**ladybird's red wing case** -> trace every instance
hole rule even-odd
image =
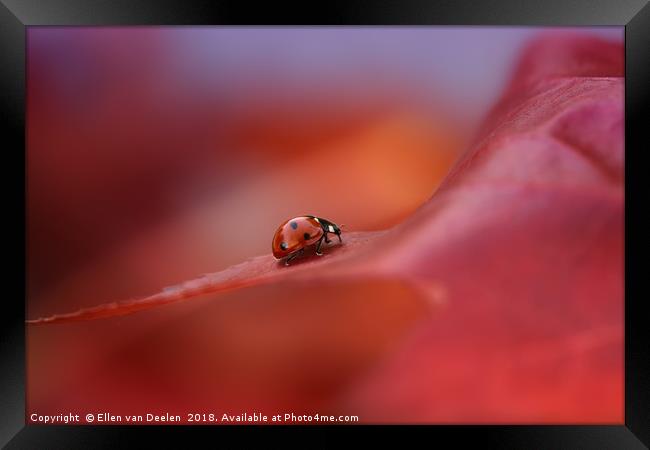
[[[323,233],[322,226],[312,217],[304,216],[300,216],[289,220],[280,225],[274,235],[272,245],[272,249],[274,257],[279,259],[287,256],[309,245],[313,244],[319,240]]]

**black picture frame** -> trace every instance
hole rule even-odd
[[[312,431],[320,431],[317,444],[322,445],[335,438],[331,431],[347,432],[359,428],[385,438],[386,430],[406,430],[410,439],[433,443],[438,440],[491,448],[606,448],[610,449],[645,448],[650,445],[650,399],[649,343],[644,328],[643,302],[648,300],[641,258],[645,251],[643,231],[648,229],[642,209],[646,201],[641,192],[645,167],[641,161],[649,129],[642,117],[648,117],[650,66],[650,7],[646,0],[551,0],[428,1],[424,0],[363,2],[357,0],[303,3],[300,9],[276,3],[234,1],[128,0],[0,0],[0,96],[2,100],[2,121],[7,128],[4,134],[4,157],[9,156],[2,180],[9,231],[5,242],[12,244],[5,254],[6,280],[11,288],[3,303],[0,349],[1,371],[0,390],[0,443],[8,448],[126,448],[134,438],[145,439],[149,448],[156,441],[186,448],[188,438],[200,437],[215,446],[236,435],[241,446],[253,435],[278,436],[289,427],[262,427],[52,426],[25,425],[25,198],[25,39],[27,26],[46,25],[98,26],[103,25],[408,25],[581,26],[625,25],[625,293],[625,423],[599,426],[574,425],[568,426],[416,426],[382,427],[366,426],[290,427],[294,436],[312,439]]]

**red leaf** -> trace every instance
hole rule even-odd
[[[623,423],[623,79],[611,76],[620,72],[621,46],[610,64],[583,60],[603,50],[613,56],[613,46],[596,40],[551,38],[532,45],[501,105],[508,105],[507,111],[496,109],[499,120],[459,162],[436,195],[413,218],[401,226],[391,257],[417,277],[440,279],[449,296],[449,307],[418,329],[400,351],[354,385],[342,398],[341,409],[354,412],[370,421],[419,422]],[[558,79],[552,70],[559,60],[571,62]],[[589,76],[582,76],[584,67],[602,67],[602,72],[587,71]],[[517,91],[516,86],[526,86],[527,92]],[[529,84],[539,76],[535,89]]]

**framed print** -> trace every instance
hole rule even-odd
[[[190,436],[274,435],[287,429],[302,437],[357,430],[382,435],[389,429],[499,448],[643,448],[648,445],[648,345],[644,330],[641,196],[643,143],[650,9],[644,1],[621,2],[484,3],[382,2],[370,7],[353,1],[329,5],[319,15],[275,5],[271,8],[221,2],[2,2],[3,106],[11,144],[7,186],[15,244],[11,296],[6,300],[3,333],[3,444],[10,448],[97,448],[129,445],[135,436],[183,445]]]

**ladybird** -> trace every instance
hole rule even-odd
[[[318,217],[309,215],[295,217],[284,222],[278,227],[273,238],[272,245],[272,251],[275,258],[280,259],[287,257],[284,265],[289,265],[289,262],[304,252],[305,247],[312,245],[317,243],[316,254],[322,256],[320,249],[323,241],[330,244],[331,240],[327,237],[329,233],[337,235],[340,242],[342,243],[340,227],[328,220]]]

